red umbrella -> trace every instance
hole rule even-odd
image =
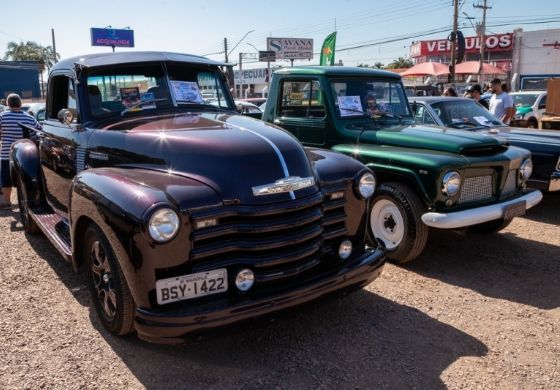
[[[455,70],[455,74],[478,74],[480,69],[480,61],[467,61],[456,65]],[[499,68],[494,66],[487,63],[483,63],[483,74],[505,74],[505,72]]]
[[[405,71],[399,74],[402,76],[429,76],[433,75],[436,76],[449,74],[449,67],[445,64],[434,62],[427,62],[423,63],[417,64]]]

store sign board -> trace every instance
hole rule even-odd
[[[421,41],[413,44],[410,49],[410,57],[415,58],[425,56],[434,56],[450,54],[451,50],[451,41],[444,39],[439,40]],[[513,51],[513,36],[512,32],[507,34],[487,35],[485,38],[485,51],[488,52],[509,51]],[[480,37],[465,37],[465,52],[469,53],[480,52]]]
[[[277,60],[284,59],[313,59],[313,39],[305,38],[267,38],[267,51],[275,51],[275,57]]]
[[[134,47],[134,30],[128,29],[97,28],[91,28],[91,46],[129,47]]]

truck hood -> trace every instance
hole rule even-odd
[[[425,126],[408,125],[406,126],[399,126],[386,129],[365,132],[361,138],[362,142],[371,142],[383,145],[419,149],[425,149],[466,155],[495,154],[503,151],[507,146],[505,140],[478,133],[459,130]]]
[[[263,204],[300,198],[318,191],[317,184],[291,192],[285,192],[255,196],[252,187],[272,185],[288,177],[312,178],[317,181],[303,146],[288,133],[271,125],[246,117],[221,113],[188,114],[145,117],[114,123],[94,132],[88,143],[90,167],[111,166],[131,166],[162,171],[162,186],[165,187],[165,175],[176,175],[188,177],[210,186],[227,204]]]

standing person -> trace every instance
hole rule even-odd
[[[456,91],[453,87],[449,87],[445,89],[443,93],[444,96],[458,97],[458,95]]]
[[[470,86],[469,87],[466,91],[468,95],[467,96],[472,99],[473,99],[487,109],[489,109],[489,105],[487,100],[485,99],[481,99],[481,87],[479,84],[475,84]]]
[[[8,110],[0,113],[0,183],[2,190],[3,199],[0,199],[0,209],[10,209],[12,205],[10,200],[13,183],[11,181],[10,172],[9,155],[12,144],[23,137],[23,131],[20,125],[26,125],[37,129],[41,129],[41,125],[30,115],[21,110],[21,99],[19,95],[15,94],[9,94],[7,99]]]
[[[490,100],[489,107],[489,111],[501,120],[505,124],[509,125],[514,115],[515,111],[513,107],[513,101],[511,97],[508,93],[502,90],[501,79],[495,79],[491,81],[492,91],[493,94]]]

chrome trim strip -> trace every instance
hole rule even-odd
[[[252,187],[253,195],[256,196],[268,195],[273,194],[289,192],[292,193],[297,190],[309,187],[314,185],[315,181],[314,177],[307,177],[303,178],[299,177],[290,177],[277,180],[273,183]]]
[[[245,131],[247,131],[259,137],[267,142],[273,149],[277,155],[277,156],[280,161],[285,177],[285,178],[289,178],[290,176],[287,166],[286,162],[280,150],[279,149],[271,140],[264,136],[256,132],[246,128],[242,127],[241,126],[240,130]],[[295,195],[293,191],[290,191],[290,196],[292,200],[296,200]]]

